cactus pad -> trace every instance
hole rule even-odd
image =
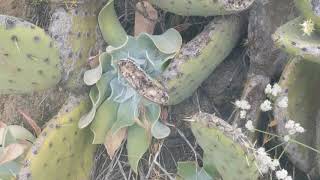
[[[240,16],[227,16],[223,17],[216,17],[211,23],[207,25],[203,31],[192,40],[182,47],[179,53],[172,62],[171,62],[163,73],[161,82],[165,85],[169,95],[169,105],[176,104],[191,96],[192,94],[200,85],[228,55],[236,45],[243,31],[243,22]]]
[[[87,179],[92,166],[94,151],[95,153],[95,145],[91,145],[91,133],[89,129],[79,130],[77,124],[81,116],[85,112],[89,109],[89,102],[82,98],[78,98],[70,97],[70,98],[60,111],[57,116],[48,122],[47,126],[40,135],[30,150],[25,160],[23,169],[21,170],[19,178],[21,180],[29,180],[27,179],[40,180],[46,179],[48,180],[65,179],[72,180]]]
[[[78,3],[77,6],[71,9],[67,10],[61,7],[56,9],[52,15],[52,17],[49,28],[49,32],[53,39],[56,41],[59,48],[61,58],[61,62],[63,70],[63,76],[62,80],[66,83],[68,88],[74,89],[78,87],[83,84],[82,78],[83,74],[86,69],[87,64],[89,57],[95,55],[93,50],[97,40],[96,35],[96,29],[98,24],[97,17],[98,8],[99,8],[102,2],[97,0],[85,1],[87,2]]]
[[[319,29],[320,27],[320,4],[319,0],[295,0],[295,4],[297,8],[306,19],[311,19],[315,24],[317,29]]]
[[[200,0],[202,1],[196,0],[151,0],[150,2],[155,5],[164,10],[172,12],[176,14],[187,16],[204,16],[221,15],[225,15],[234,13],[242,11],[248,8],[255,1],[253,0],[214,0],[216,1],[208,0]]]
[[[289,120],[293,120],[298,123],[308,131],[296,137],[297,140],[305,144],[316,148],[320,148],[319,135],[319,115],[320,101],[317,97],[320,89],[320,64],[315,63],[310,61],[306,61],[299,58],[294,58],[289,62],[284,71],[281,78],[280,85],[286,91],[278,97],[276,101],[280,101],[283,97],[288,96],[288,108],[281,108],[275,105],[275,118],[278,123],[277,127],[279,134],[285,135],[289,133],[285,128],[285,123]],[[294,164],[300,169],[312,176],[311,172],[313,168],[320,165],[320,162],[315,157],[320,155],[313,152],[313,151],[291,142],[286,148],[289,157]],[[318,168],[316,173],[320,173]]]
[[[253,147],[247,137],[227,123],[221,119],[217,118],[216,116],[204,113],[198,113],[192,117],[192,121],[194,121],[191,126],[192,131],[196,138],[199,144],[204,151],[204,156],[203,161],[205,170],[211,175],[215,175],[216,169],[223,179],[234,180],[238,179],[247,180],[256,179],[260,176],[257,168],[255,164],[255,160],[254,155],[251,151],[249,147]]]
[[[60,74],[59,53],[52,40],[43,30],[36,26],[21,19],[8,16],[0,15],[0,93],[25,93],[39,90],[43,90],[52,86],[53,86],[59,82],[61,76]]]
[[[319,48],[320,40],[320,36],[313,32],[311,36],[303,35],[303,31],[302,30],[301,25],[303,22],[303,18],[299,17],[295,19],[289,22],[277,29],[277,30],[273,35],[273,41],[274,39],[276,45],[284,50],[288,53],[293,55],[300,56],[304,59],[307,60],[314,61],[312,62],[320,63],[320,46]]]

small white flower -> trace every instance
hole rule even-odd
[[[278,106],[281,108],[287,108],[288,106],[288,97],[286,97],[288,96],[284,97],[278,102]]]
[[[279,95],[278,94],[282,92],[282,89],[276,82],[273,86],[269,84],[266,86],[265,91],[264,89],[265,94],[270,94],[275,97]]]
[[[290,120],[285,124],[285,128],[289,131],[288,132],[289,135],[293,135],[297,133],[304,133],[305,131],[305,129],[299,124],[301,123],[296,123],[292,120]]]
[[[284,137],[284,141],[287,142],[290,140],[290,136],[289,135],[285,135]]]
[[[282,92],[282,88],[276,83],[273,85],[272,92],[271,94],[276,97],[278,94]]]
[[[261,148],[258,148],[256,152],[257,152],[258,155],[267,155],[267,153],[266,153],[264,148],[263,147],[259,147]]]
[[[290,176],[286,176],[288,177],[284,178],[284,180],[292,180],[292,177]]]
[[[236,107],[243,110],[248,110],[252,107],[251,106],[248,102],[249,101],[243,100],[237,100],[235,103]]]
[[[265,100],[260,106],[260,109],[264,112],[266,112],[272,110],[271,102],[269,100]]]
[[[278,159],[274,159],[270,162],[269,167],[270,169],[274,171],[276,168],[276,166],[277,168],[280,164]]]
[[[305,131],[305,129],[303,127],[299,126],[300,127],[296,127],[296,131],[299,133],[304,133]]]
[[[295,125],[295,122],[292,120],[291,120],[287,121],[287,123],[285,124],[285,128],[288,129],[293,129]]]
[[[252,121],[250,120],[246,122],[245,126],[248,130],[253,132],[254,131],[254,127]]]
[[[279,180],[283,180],[288,176],[288,172],[284,169],[283,169],[276,171],[276,176]]]
[[[264,92],[266,93],[264,94],[271,94],[272,92],[272,88],[271,84],[268,84],[266,87]]]
[[[240,113],[240,119],[245,119],[247,114],[247,111],[245,110],[241,110]]]

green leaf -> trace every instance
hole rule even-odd
[[[17,175],[19,172],[20,168],[20,164],[19,164],[16,162],[10,161],[12,162],[5,163],[7,164],[0,165],[0,179],[3,180],[10,180],[14,179],[13,177]]]
[[[96,86],[93,86],[90,91],[89,96],[92,103],[92,107],[90,111],[80,119],[78,124],[79,128],[84,128],[88,126],[93,120],[97,109],[100,105],[106,98],[110,93],[110,91],[108,87],[109,85],[109,83],[114,76],[112,72],[108,72],[104,74],[103,74],[101,78],[97,83]]]
[[[90,128],[94,135],[93,144],[103,144],[105,141],[106,136],[108,132],[116,121],[117,119],[117,115],[119,104],[111,100],[105,100],[98,109],[95,116],[94,120],[91,124]]]
[[[128,128],[127,148],[128,154],[128,161],[131,167],[136,174],[137,172],[139,162],[143,155],[148,149],[149,146],[151,142],[151,138],[149,138],[147,131],[143,128],[137,125],[133,125]]]
[[[27,140],[31,142],[32,142],[36,139],[35,138],[32,133],[23,127],[22,126],[14,125],[10,125],[9,127],[8,125],[8,129],[10,133],[14,139],[21,140]]]
[[[114,9],[114,0],[109,0],[109,2],[103,7],[98,16],[98,20],[100,29],[104,39],[110,45],[116,47],[123,45],[127,40],[127,34],[123,28],[119,21],[116,13]]]
[[[117,120],[112,127],[111,131],[113,135],[114,134],[120,129],[125,127],[132,126],[135,122],[135,118],[138,118],[138,104],[136,104],[140,101],[136,101],[134,96],[132,98],[123,103],[120,104],[118,109],[117,116]]]
[[[177,180],[213,180],[213,176],[212,178],[203,168],[199,167],[198,166],[195,162],[188,161],[186,162],[178,162],[178,170],[177,174],[178,174]]]
[[[111,63],[111,57],[110,55],[106,53],[102,53],[99,57],[99,65],[95,68],[89,70],[84,73],[84,80],[85,84],[90,85],[88,86],[93,85],[98,82],[99,79],[101,78],[102,74],[110,70],[112,70]]]

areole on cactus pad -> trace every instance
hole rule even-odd
[[[44,30],[36,26],[21,19],[4,15],[0,15],[0,90],[0,94],[5,93],[26,93],[38,90],[43,90],[55,85],[59,82],[61,77],[59,57],[59,53],[52,39],[46,34]]]

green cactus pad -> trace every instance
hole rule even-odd
[[[169,95],[169,102],[166,104],[172,105],[180,102],[192,95],[192,94],[200,85],[213,71],[228,55],[230,53],[237,43],[242,34],[244,25],[240,16],[226,16],[224,17],[216,17],[210,24],[205,27],[204,31],[197,36],[192,40],[182,47],[179,53],[166,69],[163,73],[161,81],[165,85]]]
[[[60,111],[56,117],[49,121],[46,128],[42,132],[30,150],[25,160],[23,169],[21,170],[19,180],[26,180],[30,179],[37,180],[41,180],[45,179],[50,180],[64,179],[72,180],[87,179],[89,176],[93,161],[93,157],[96,146],[91,144],[92,135],[91,134],[90,129],[79,130],[77,125],[78,121],[83,114],[89,110],[89,103],[87,99],[70,97],[70,98]]]
[[[43,30],[36,26],[21,19],[8,16],[0,15],[0,94],[5,93],[26,93],[39,90],[43,90],[52,86],[53,86],[59,82],[61,76],[59,60],[59,53],[52,40]]]
[[[179,15],[190,16],[201,16],[224,15],[231,14],[235,13],[240,12],[250,7],[250,5],[255,1],[253,0],[214,0],[216,1],[208,0],[200,0],[202,1],[196,0],[150,0],[151,3],[157,6],[162,9]]]
[[[196,138],[198,143],[204,151],[204,167],[207,172],[211,175],[217,170],[223,179],[234,180],[240,179],[243,180],[248,180],[257,179],[259,176],[259,172],[256,166],[253,152],[251,151],[249,147],[253,147],[247,137],[227,123],[221,119],[213,115],[204,113],[198,113],[192,117],[192,121],[191,127],[192,131]]]
[[[320,27],[320,5],[319,1],[315,0],[295,0],[295,4],[297,8],[306,19],[311,19],[315,24],[317,29],[319,29]]]
[[[289,120],[293,120],[306,129],[306,132],[297,136],[296,140],[317,149],[320,147],[319,137],[319,122],[320,114],[319,110],[320,106],[320,101],[317,97],[320,89],[320,64],[315,63],[310,61],[306,61],[299,58],[293,58],[287,65],[281,77],[280,85],[285,91],[277,98],[276,103],[286,96],[288,96],[288,108],[281,108],[275,105],[275,118],[278,123],[277,127],[279,134],[285,135],[289,133],[285,128],[285,123]],[[300,169],[312,176],[312,169],[320,165],[320,161],[317,160],[318,154],[307,148],[298,145],[294,143],[290,143],[285,149],[292,162]],[[320,174],[320,169],[316,169],[317,173]]]
[[[301,56],[303,59],[312,61],[318,63],[320,63],[320,37],[316,33],[312,33],[311,36],[303,35],[303,33],[301,25],[299,25],[303,23],[303,18],[299,17],[289,22],[277,29],[277,30],[273,35],[273,39],[275,42],[276,46],[277,46],[284,50],[288,53],[297,56]]]
[[[95,45],[97,41],[96,29],[98,25],[97,17],[96,16],[102,2],[98,0],[85,1],[87,2],[78,3],[76,7],[66,10],[63,8],[56,8],[52,16],[49,28],[49,32],[53,39],[57,42],[62,60],[63,74],[63,81],[69,89],[75,89],[83,84],[82,77],[83,79],[83,74],[87,68],[88,58],[97,54],[92,54]]]

